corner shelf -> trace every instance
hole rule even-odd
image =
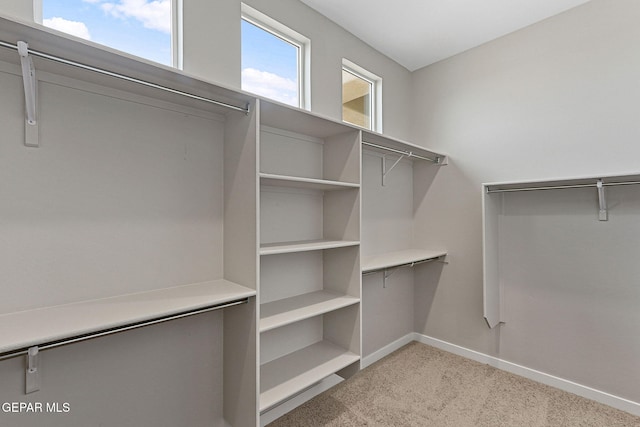
[[[261,387],[259,408],[261,412],[269,409],[277,404],[340,370],[360,360],[358,355],[327,341],[324,340],[264,364],[261,367]]]
[[[175,315],[247,298],[256,295],[256,291],[226,280],[222,279],[211,281],[144,292],[54,306],[0,315],[0,355],[35,346],[99,332]]]
[[[264,332],[302,320],[336,310],[345,307],[359,303],[360,299],[352,296],[325,291],[317,291],[263,304],[260,307],[261,316],[260,321],[260,332]]]
[[[362,267],[362,273],[371,273],[377,271],[429,261],[445,257],[448,253],[443,250],[433,250],[411,249],[406,250],[390,252],[377,255],[369,256],[363,258]]]
[[[272,255],[289,253],[311,251],[330,249],[360,245],[360,241],[340,240],[308,240],[310,241],[288,242],[261,244],[260,247],[260,255]]]

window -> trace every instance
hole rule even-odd
[[[342,107],[343,121],[365,128],[382,132],[381,107],[381,85],[382,79],[364,69],[349,61],[344,58],[342,72]]]
[[[310,99],[308,91],[308,65],[310,50],[310,41],[305,37],[281,24],[249,6],[242,4],[242,10],[241,33],[242,37],[241,74],[241,86],[243,90],[267,97],[297,107],[310,109]]]
[[[36,8],[36,21],[48,27],[166,65],[179,67],[177,43],[178,13],[178,4],[180,0],[38,0],[40,8]]]

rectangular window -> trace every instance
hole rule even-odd
[[[36,8],[36,21],[48,27],[150,60],[170,66],[178,66],[177,31],[178,0],[41,0],[41,9]]]
[[[309,108],[310,102],[307,87],[307,76],[310,41],[305,37],[252,8],[242,3],[242,11],[241,32],[242,38],[241,51],[241,86],[243,90],[288,104],[296,107]]]
[[[343,121],[361,127],[381,132],[381,110],[380,106],[381,82],[380,78],[349,61],[343,59],[342,78],[342,113]]]

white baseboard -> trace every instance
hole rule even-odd
[[[489,365],[501,370],[512,373],[555,388],[575,394],[635,415],[640,417],[640,403],[626,399],[567,380],[532,369],[438,339],[414,332],[404,336],[363,358],[361,362],[361,368],[363,369],[397,350],[410,342],[415,341],[485,364]],[[290,411],[320,393],[340,382],[341,378],[334,375],[308,390],[261,415],[259,423],[263,426]]]
[[[407,344],[411,342],[416,340],[414,336],[415,333],[410,333],[399,339],[389,344],[367,356],[361,359],[361,369],[363,369],[379,360],[397,350]]]
[[[400,340],[406,341],[408,337],[412,337],[407,342],[414,340],[434,347],[481,363],[487,364],[501,370],[515,374],[552,387],[578,395],[635,415],[640,417],[640,403],[626,399],[567,380],[510,362],[472,350],[431,337],[417,333],[411,333]]]

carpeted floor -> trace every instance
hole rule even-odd
[[[321,394],[270,424],[269,427],[356,426],[513,427],[552,427],[561,426],[590,427],[640,427],[640,418],[619,410],[532,381],[419,343],[413,342],[358,373],[348,380]]]

